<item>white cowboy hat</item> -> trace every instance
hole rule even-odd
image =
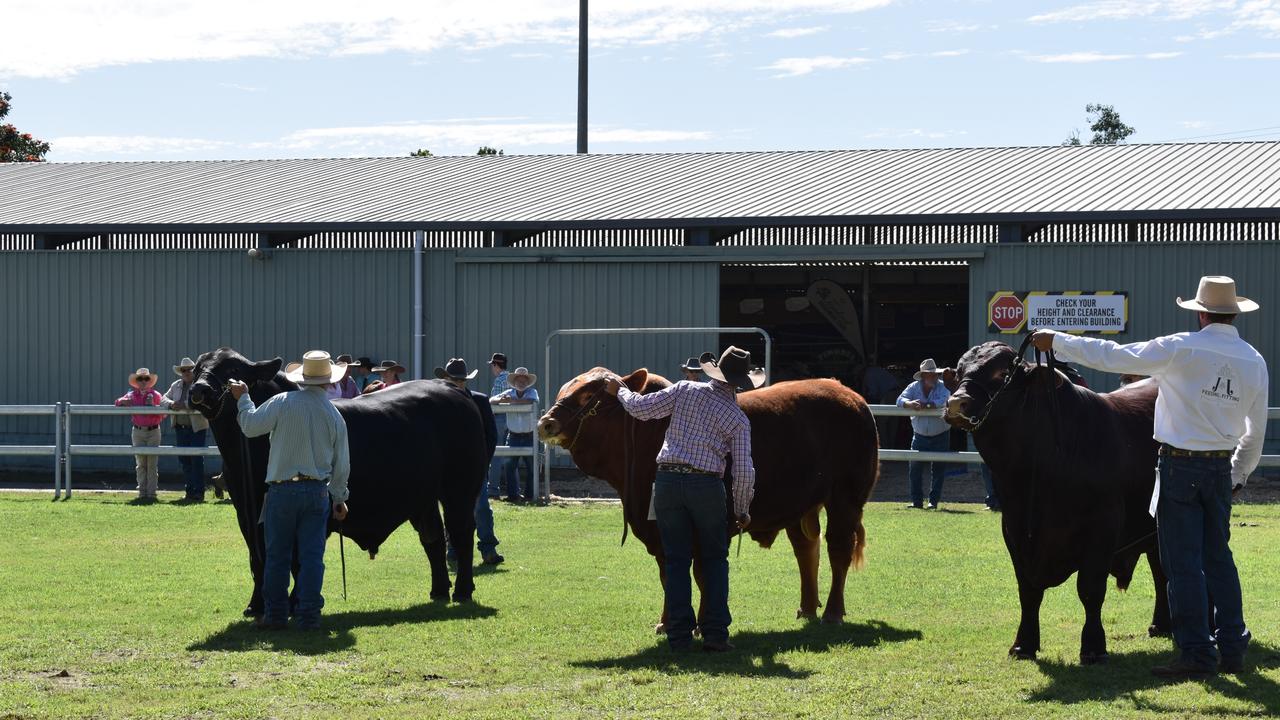
[[[195,363],[190,357],[183,357],[181,361],[176,365],[172,367],[175,374],[181,375],[182,371],[194,369]]]
[[[536,383],[537,375],[529,372],[526,367],[518,367],[508,375],[508,383],[512,386],[522,390],[532,386]]]
[[[1259,309],[1259,305],[1254,301],[1236,295],[1235,281],[1231,278],[1224,276],[1202,276],[1194,299],[1184,301],[1180,296],[1176,301],[1177,305],[1185,309],[1220,314],[1236,314],[1250,312]]]
[[[704,352],[699,359],[702,371],[710,378],[724,382],[744,391],[760,387],[766,380],[765,372],[760,368],[750,369],[750,353],[734,346],[729,346],[722,354],[718,360],[709,352]]]
[[[333,363],[328,353],[319,350],[305,352],[302,363],[291,363],[285,367],[285,375],[291,381],[300,385],[325,385],[340,382],[346,371],[346,363]]]
[[[920,366],[919,371],[913,375],[913,379],[919,381],[924,373],[938,375],[942,371],[938,368],[934,359],[930,358],[923,361]]]
[[[140,390],[150,389],[155,385],[157,378],[148,368],[142,367],[130,374],[128,382],[133,387]],[[141,382],[145,387],[139,386]]]

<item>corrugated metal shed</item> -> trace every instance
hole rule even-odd
[[[278,160],[0,165],[0,233],[49,232],[81,228],[130,230],[157,229],[456,229],[646,227],[955,222],[1117,221],[1280,217],[1280,141],[1106,146],[783,152]]]

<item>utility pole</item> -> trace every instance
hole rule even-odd
[[[580,0],[578,68],[578,96],[577,119],[577,153],[582,154],[588,153],[587,133],[588,111],[588,0]]]

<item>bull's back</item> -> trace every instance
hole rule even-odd
[[[368,395],[334,403],[347,424],[352,460],[353,477],[370,473],[422,473],[444,465],[449,457],[458,456],[484,458],[487,454],[484,431],[479,411],[469,397],[433,381],[408,381]]]

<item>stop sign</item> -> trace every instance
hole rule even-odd
[[[1013,333],[1019,331],[1025,320],[1025,313],[1022,301],[1012,294],[1006,294],[993,299],[990,305],[990,323],[1002,332]]]

